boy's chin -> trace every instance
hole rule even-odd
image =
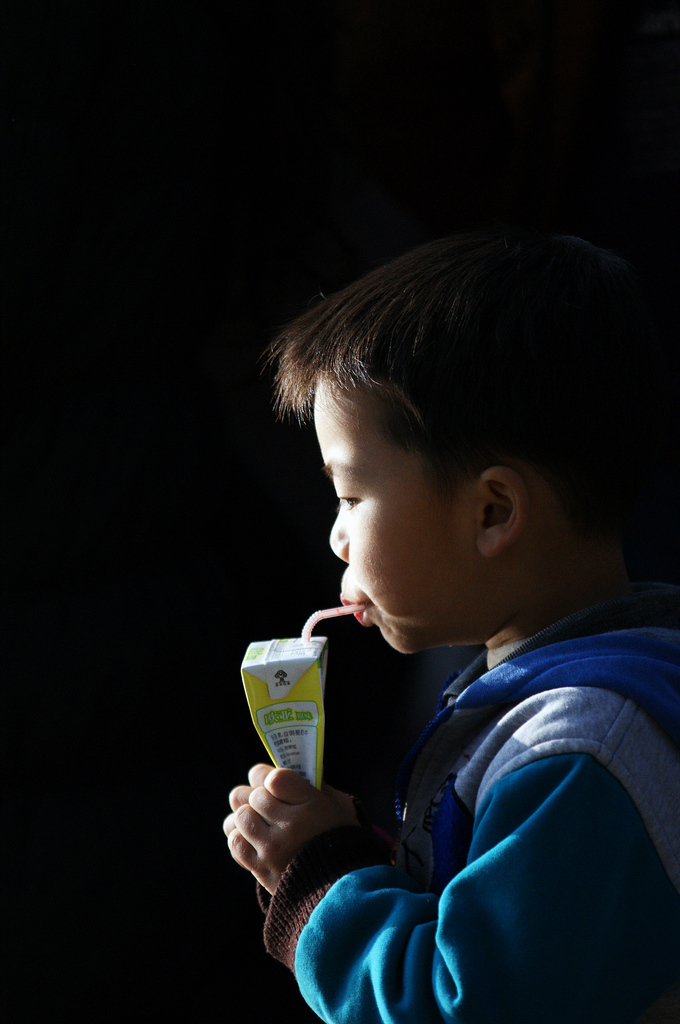
[[[476,640],[458,639],[449,635],[442,636],[440,632],[422,627],[392,624],[382,622],[376,624],[384,640],[395,650],[404,654],[413,654],[434,648],[477,645],[483,641]]]
[[[379,624],[378,627],[384,640],[395,650],[404,654],[413,654],[435,645],[427,642],[425,638],[417,636],[416,633],[405,629],[394,628],[384,624]]]

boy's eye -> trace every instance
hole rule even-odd
[[[344,509],[352,509],[357,503],[359,499],[351,498],[339,498],[339,499],[336,511],[339,512]]]

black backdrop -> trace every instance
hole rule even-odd
[[[263,953],[251,880],[231,863],[221,831],[229,789],[261,754],[242,696],[238,668],[248,641],[298,632],[310,611],[336,601],[340,570],[326,544],[334,504],[311,435],[274,421],[258,357],[276,325],[377,262],[434,235],[498,218],[553,227],[618,247],[641,266],[668,337],[677,321],[677,170],[672,157],[633,174],[626,144],[624,70],[664,78],[647,50],[635,62],[634,9],[594,2],[590,16],[565,35],[560,4],[527,5],[543,12],[537,24],[521,5],[484,4],[393,3],[140,2],[11,0],[3,5],[3,333],[0,474],[3,805],[3,998],[7,1021],[220,1021],[241,1014],[253,1020],[312,1020],[287,972]],[[328,781],[362,795],[378,823],[391,828],[389,793],[403,743],[415,737],[397,709],[418,668],[351,623],[331,623],[327,758]],[[662,472],[643,504],[628,554],[636,576],[678,579],[678,540],[668,538],[666,510],[678,508],[677,470]],[[522,100],[512,86],[518,66],[533,84]]]

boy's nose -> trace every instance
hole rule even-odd
[[[342,516],[338,515],[333,526],[330,536],[330,546],[336,556],[345,562],[349,563],[349,538],[340,521]]]

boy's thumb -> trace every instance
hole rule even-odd
[[[268,774],[264,781],[263,785],[272,796],[285,803],[292,804],[299,804],[306,803],[317,792],[314,787],[296,772],[289,769],[277,768]]]

